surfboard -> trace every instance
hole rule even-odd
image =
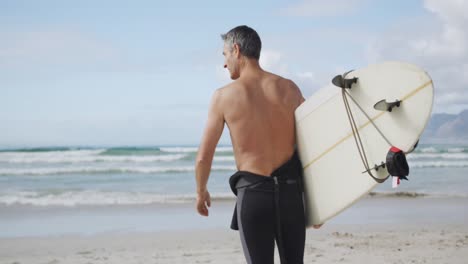
[[[380,183],[376,179],[385,179],[389,175],[385,164],[387,154],[392,145],[408,153],[415,147],[431,115],[433,100],[433,83],[429,75],[422,69],[412,64],[401,62],[385,62],[349,72],[338,78],[349,88],[341,88],[331,83],[314,94],[295,110],[295,115],[298,150],[304,173],[304,196],[307,226],[324,223],[355,203]],[[362,159],[358,149],[359,139],[352,130],[350,118],[347,108],[351,114],[366,157]],[[365,161],[372,167],[371,172],[375,180],[366,172]],[[349,105],[346,109],[343,95],[343,89]]]

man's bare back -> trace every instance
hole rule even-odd
[[[225,122],[228,125],[238,170],[247,171],[262,175],[269,175],[292,156],[295,146],[295,130],[294,111],[303,101],[302,95],[296,85],[291,81],[262,70],[256,70],[247,73],[232,83],[219,90],[219,99]]]
[[[223,88],[217,89],[212,98],[206,125],[197,155],[196,166],[197,200],[197,211],[202,215],[208,216],[208,208],[211,203],[207,185],[216,146],[226,123],[229,128],[237,166],[238,170],[242,170],[261,175],[268,176],[292,156],[295,146],[295,130],[294,111],[304,100],[298,87],[291,81],[263,70],[259,63],[261,41],[256,33],[249,35],[254,40],[241,51],[241,45],[232,40],[226,41],[223,49],[224,61],[224,66],[229,72],[231,79],[236,80]]]

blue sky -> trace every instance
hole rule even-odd
[[[346,70],[385,60],[404,60],[424,67],[434,79],[436,92],[434,112],[456,113],[468,107],[468,77],[468,31],[465,26],[468,21],[466,12],[468,5],[461,1],[407,1],[333,0],[323,1],[311,0],[281,1],[0,1],[0,147],[19,147],[70,145],[197,145],[201,136],[212,91],[230,82],[223,65],[221,34],[238,25],[245,24],[257,29],[263,41],[261,63],[264,68],[292,79],[298,84],[306,97],[327,83],[331,77]],[[220,143],[229,144],[228,134],[226,130]]]

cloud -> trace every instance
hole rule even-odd
[[[435,13],[439,17],[443,20],[448,22],[453,25],[460,27],[466,26],[466,22],[468,22],[468,15],[466,11],[468,7],[468,2],[463,0],[448,0],[444,1],[434,0],[425,0],[424,3],[424,7],[431,12]]]
[[[285,62],[283,58],[284,57],[282,53],[278,51],[272,50],[262,50],[259,62],[262,68],[266,69],[265,70],[273,72],[280,75],[285,75],[289,74],[288,66]]]
[[[468,8],[468,1],[452,0],[442,1],[426,0],[424,3],[424,7],[434,14],[435,14],[442,24],[442,31],[432,39],[425,41],[421,41],[423,45],[423,48],[429,56],[447,57],[451,59],[460,57],[461,55],[465,60],[467,57],[468,31],[466,27],[468,23],[468,14],[466,11]]]
[[[288,62],[292,60],[283,54],[285,53],[275,50],[268,49],[261,52],[260,63],[263,69],[271,72],[293,80],[301,89],[305,97],[309,96],[314,92],[323,84],[323,80],[317,77],[316,73],[310,70],[307,70],[295,68],[294,69],[288,66]]]
[[[75,72],[87,71],[128,72],[143,74],[165,73],[168,67],[176,67],[168,62],[163,64],[159,62],[163,57],[157,54],[152,51],[142,53],[139,49],[127,46],[120,46],[118,42],[89,33],[66,28],[64,29],[44,28],[46,29],[34,29],[22,32],[16,32],[0,31],[0,68],[19,70],[23,72],[37,72],[45,69],[50,70],[63,69]]]
[[[466,74],[468,70],[468,30],[466,26],[468,22],[468,2],[455,0],[442,1],[426,0],[423,7],[429,12],[429,16],[418,20],[400,22],[397,28],[384,33],[373,41],[368,48],[368,59],[370,63],[385,60],[402,60],[417,64],[424,68],[434,80],[435,88],[435,112],[457,112],[468,107],[468,78]]]
[[[280,10],[281,14],[289,16],[302,17],[329,17],[338,16],[344,14],[349,14],[349,12],[353,12],[358,9],[363,0],[349,0],[345,1],[341,0],[305,0]]]
[[[54,30],[46,31],[10,32],[0,32],[0,39],[3,39],[0,43],[0,66],[9,67],[20,67],[31,66],[36,67],[37,65],[48,66],[58,66],[84,64],[89,64],[93,62],[107,61],[115,56],[115,51],[110,46],[100,42],[92,37],[78,32]]]
[[[316,80],[316,75],[312,72],[300,72],[297,74],[298,78],[299,78],[307,80]]]

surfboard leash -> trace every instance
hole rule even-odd
[[[382,179],[376,177],[371,173],[371,169],[368,163],[367,158],[358,127],[355,121],[347,96],[347,94],[350,95],[344,90],[347,88],[342,87],[342,96],[346,111],[350,125],[352,129],[353,138],[354,138],[361,160],[369,176],[376,181],[376,182],[381,183],[385,182],[390,176],[390,175]]]
[[[349,98],[351,98],[354,103],[366,117],[369,121],[374,127],[382,137],[387,143],[390,147],[393,146],[394,146],[388,139],[384,134],[378,127],[372,119],[363,109],[351,95],[351,94],[347,92],[347,91],[343,89],[343,90]]]

